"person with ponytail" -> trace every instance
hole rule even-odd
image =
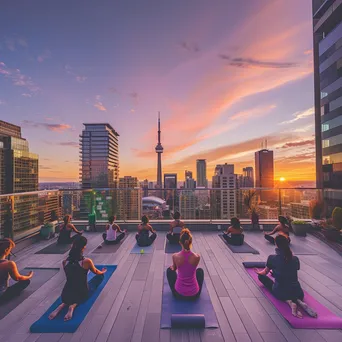
[[[271,236],[275,234],[277,234],[275,233],[286,235],[290,244],[290,240],[291,241],[289,236],[290,232],[290,228],[289,223],[286,217],[282,216],[280,216],[278,217],[279,223],[272,231],[268,233],[264,233],[264,235],[265,239],[273,244],[275,244],[275,238]]]
[[[243,229],[241,226],[240,221],[238,218],[234,217],[231,220],[231,225],[223,235],[223,237],[227,242],[227,243],[232,245],[239,246],[243,245],[244,241],[244,238]]]
[[[142,223],[138,225],[138,232],[136,235],[136,239],[138,246],[143,247],[149,246],[153,243],[157,236],[156,232],[154,231],[152,227],[149,223],[149,219],[145,214],[142,218]]]
[[[87,239],[82,236],[78,236],[74,241],[67,259],[62,261],[63,268],[66,275],[66,283],[61,293],[62,304],[57,307],[49,316],[50,321],[53,319],[68,305],[68,311],[64,318],[65,321],[70,320],[76,307],[87,300],[94,292],[104,279],[104,273],[106,272],[106,268],[100,270],[95,267],[92,260],[83,256],[83,253],[87,244]],[[88,283],[87,278],[89,270],[96,275]]]
[[[180,220],[181,216],[179,212],[177,211],[173,214],[174,219],[170,224],[170,230],[167,234],[166,236],[170,244],[178,244],[179,242],[180,237],[180,233],[184,226],[185,225],[183,221]]]
[[[116,217],[114,216],[110,216],[109,218],[109,222],[106,226],[106,233],[103,233],[102,237],[103,237],[105,245],[106,244],[117,244],[121,242],[125,236],[126,235],[126,231],[122,231],[119,225],[118,226],[115,222]]]
[[[0,304],[8,301],[19,295],[30,283],[30,279],[33,277],[33,272],[31,271],[25,276],[20,274],[14,261],[9,261],[8,258],[11,253],[11,250],[15,247],[15,243],[10,239],[6,238],[0,240]],[[9,286],[9,279],[11,278],[16,282],[13,286]]]
[[[298,318],[302,318],[302,313],[300,312],[299,307],[303,309],[309,315],[312,317],[317,317],[317,313],[304,302],[304,293],[298,280],[298,271],[300,268],[300,263],[298,257],[292,255],[287,236],[283,234],[278,234],[275,239],[276,247],[276,254],[268,257],[265,269],[261,271],[256,269],[256,272],[261,283],[278,299],[287,302],[291,309],[292,315]],[[274,281],[266,275],[271,271],[274,278]]]
[[[76,238],[83,233],[82,231],[78,231],[75,226],[71,223],[71,215],[68,215],[64,216],[63,221],[64,222],[59,234],[57,242],[59,244],[72,244],[75,238]],[[71,236],[71,232],[73,232],[77,234],[72,237]]]
[[[192,236],[189,229],[185,228],[181,231],[180,238],[180,244],[182,248],[181,252],[172,255],[173,264],[167,269],[166,273],[169,285],[172,292],[175,297],[184,300],[195,300],[200,296],[204,279],[204,272],[202,268],[197,268],[200,261],[200,255],[192,252],[191,250],[192,246]]]

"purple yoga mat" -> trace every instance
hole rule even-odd
[[[303,314],[303,318],[301,319],[292,316],[291,311],[288,304],[275,298],[261,283],[258,278],[258,276],[255,272],[253,268],[248,268],[246,270],[256,283],[265,295],[271,302],[279,312],[290,324],[293,328],[304,329],[342,329],[342,318],[336,315],[330,311],[311,296],[308,293],[304,291],[305,294],[304,299],[306,303],[318,313],[318,318],[313,318],[309,316],[302,310],[301,311]]]

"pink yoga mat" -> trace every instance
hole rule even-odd
[[[292,316],[291,311],[288,304],[275,298],[263,285],[259,280],[258,277],[253,268],[247,268],[246,270],[256,283],[265,295],[272,303],[283,317],[289,322],[292,327],[300,329],[342,329],[342,318],[337,316],[316,300],[306,292],[304,291],[305,296],[304,297],[305,302],[318,313],[318,318],[313,318],[309,316],[302,310],[301,311],[303,314],[303,318],[301,319]]]

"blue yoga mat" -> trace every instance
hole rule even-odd
[[[97,269],[107,268],[107,271],[104,275],[104,279],[88,300],[76,307],[72,319],[68,321],[64,322],[64,317],[67,312],[67,307],[53,320],[49,320],[48,315],[53,311],[61,304],[61,297],[58,298],[43,315],[40,319],[33,323],[30,329],[30,333],[74,333],[82,322],[88,313],[90,309],[96,300],[117,267],[116,265],[96,265]],[[88,273],[88,282],[95,276],[93,273]]]
[[[217,328],[219,327],[216,315],[206,286],[205,281],[203,284],[202,291],[200,296],[197,300],[193,301],[186,301],[177,299],[173,296],[169,286],[165,271],[164,276],[164,282],[162,298],[161,328],[171,328],[171,319],[172,315],[177,314],[203,314],[205,317],[205,328]]]
[[[175,253],[180,252],[182,249],[181,245],[178,243],[176,244],[172,244],[168,242],[170,241],[166,241],[165,244],[165,253],[169,254],[172,253],[172,254]]]
[[[153,253],[154,248],[153,243],[151,246],[143,247],[138,246],[137,243],[136,243],[131,251],[130,255],[131,254],[148,254]],[[143,249],[143,253],[142,251]]]

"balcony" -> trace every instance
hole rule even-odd
[[[0,341],[85,341],[89,342],[110,341],[232,341],[342,341],[342,330],[294,329],[264,296],[242,266],[242,261],[265,261],[275,248],[264,240],[262,232],[251,229],[249,212],[244,199],[251,191],[255,192],[252,203],[257,207],[263,229],[268,230],[273,227],[279,214],[288,215],[304,220],[310,220],[309,202],[313,200],[324,200],[326,194],[320,189],[240,189],[224,190],[228,194],[227,203],[228,213],[233,212],[239,216],[245,229],[245,240],[261,254],[234,254],[218,236],[219,231],[226,228],[230,217],[222,217],[221,208],[224,192],[219,189],[104,189],[80,190],[67,189],[61,190],[5,195],[0,197],[1,235],[12,236],[19,242],[14,253],[19,270],[30,268],[60,269],[10,312],[3,316],[0,309]],[[61,261],[68,254],[35,254],[43,248],[55,242],[55,239],[32,242],[29,237],[39,230],[40,225],[47,221],[59,219],[66,214],[71,214],[75,225],[80,229],[88,228],[88,213],[95,213],[99,232],[85,232],[88,242],[85,255],[91,257],[95,264],[114,264],[118,267],[75,334],[62,333],[30,334],[29,328],[50,306],[59,296],[66,277],[61,269]],[[200,266],[204,271],[206,284],[219,326],[217,329],[161,329],[163,274],[171,262],[171,254],[165,254],[164,249],[166,232],[171,215],[176,210],[180,210],[187,225],[193,230],[194,250],[202,256]],[[299,276],[303,289],[335,314],[342,317],[342,293],[341,256],[326,244],[312,234],[302,237],[291,234],[292,246],[302,246],[313,254],[299,254],[301,265]],[[135,243],[134,233],[129,234],[116,253],[103,254],[95,252],[102,241],[101,233],[108,216],[115,213],[121,227],[134,232],[142,214],[148,215],[158,235],[152,254],[129,254]]]

